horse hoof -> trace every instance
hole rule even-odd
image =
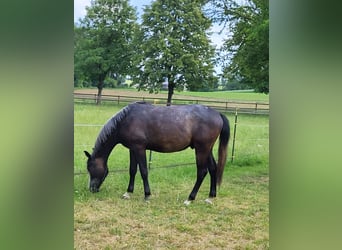
[[[187,206],[191,204],[191,201],[189,200],[185,200],[184,202],[184,206],[185,205]]]
[[[207,198],[206,200],[205,198],[205,203],[212,205],[213,203],[211,199]]]
[[[125,199],[130,199],[130,194],[127,192],[123,194],[122,198]]]

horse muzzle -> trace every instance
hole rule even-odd
[[[99,188],[94,186],[90,186],[89,188],[90,192],[95,193],[99,192]]]
[[[100,185],[98,180],[96,179],[94,179],[90,181],[90,183],[89,188],[90,192],[94,193],[99,192]]]

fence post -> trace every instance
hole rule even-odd
[[[118,95],[118,100],[117,98],[118,102],[117,100],[119,106],[120,102],[120,95]]]
[[[234,129],[233,138],[232,153],[232,158],[231,162],[232,164],[235,156],[235,144],[236,136],[237,120],[238,116],[237,109],[236,107],[235,118]]]
[[[149,161],[148,168],[151,169],[152,161],[152,152],[150,149],[149,157]]]

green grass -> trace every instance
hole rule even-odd
[[[255,101],[259,101],[268,102],[269,100],[269,95],[263,94],[261,93],[237,91],[223,91],[203,92],[194,92],[186,91],[184,92],[175,92],[175,96],[179,95],[186,96],[191,96],[202,97],[219,99],[224,100],[236,100]]]
[[[138,172],[136,179],[135,192],[130,200],[122,200],[121,196],[126,190],[128,183],[128,150],[120,145],[114,148],[108,162],[110,173],[103,184],[99,193],[93,194],[88,191],[88,174],[74,175],[74,240],[76,249],[237,249],[269,249],[268,220],[268,116],[239,115],[238,119],[235,157],[232,165],[231,158],[232,139],[229,145],[229,157],[225,170],[222,184],[213,205],[208,205],[203,201],[208,197],[209,187],[209,179],[207,175],[194,202],[188,206],[182,205],[193,187],[196,177],[196,170],[193,149],[187,149],[179,153],[162,154],[153,152],[152,167],[149,173],[149,178],[152,195],[149,203],[144,203],[142,181]],[[119,111],[122,107],[110,104],[99,106],[88,104],[75,103],[74,117],[76,126],[74,132],[74,164],[75,172],[86,172],[84,150],[91,151],[101,127],[95,127],[77,126],[77,124],[97,124],[102,125],[114,114]],[[226,114],[231,124],[231,134],[233,134],[234,118],[233,114]],[[191,164],[175,167],[164,167],[166,166],[186,163]],[[214,147],[214,155],[217,160],[217,146]]]
[[[174,98],[183,98],[188,96],[193,97],[220,99],[222,101],[230,100],[229,101],[237,100],[252,101],[269,102],[269,95],[261,93],[257,93],[250,91],[217,91],[207,92],[181,91],[175,91],[173,97]],[[125,89],[117,88],[105,88],[104,91],[112,91],[116,93],[139,93],[137,89],[131,88],[123,88]],[[158,93],[167,96],[167,91],[163,90]],[[86,90],[83,88],[75,88],[75,91],[80,90]],[[88,88],[96,91],[98,90],[95,88]],[[148,92],[143,92],[148,94]],[[153,96],[153,94],[150,95]]]

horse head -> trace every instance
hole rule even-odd
[[[95,158],[91,156],[91,154],[86,151],[84,151],[85,155],[88,157],[87,164],[87,169],[90,176],[89,189],[92,193],[98,192],[101,185],[105,179],[108,174],[108,169],[107,165],[102,158]]]

